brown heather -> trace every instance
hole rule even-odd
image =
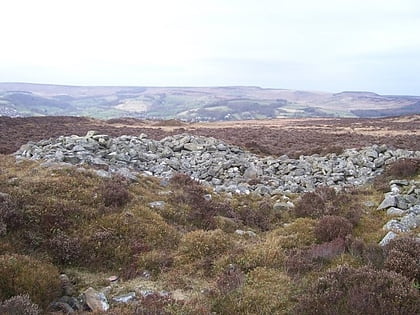
[[[386,257],[384,265],[384,268],[388,270],[397,272],[407,277],[407,278],[415,280],[420,285],[420,242],[413,238],[405,237],[403,238],[395,239],[390,242],[386,247]]]
[[[65,270],[79,291],[91,286],[98,289],[109,284],[105,279],[110,275],[119,275],[121,286],[148,283],[158,290],[179,291],[185,298],[183,302],[155,294],[141,300],[138,305],[114,305],[106,314],[314,314],[419,314],[419,245],[410,237],[391,242],[385,249],[377,245],[384,234],[382,227],[388,219],[385,214],[363,206],[365,201],[379,203],[384,194],[375,186],[338,192],[326,187],[301,196],[290,195],[297,208],[279,213],[272,210],[277,198],[216,194],[185,175],[178,174],[166,185],[151,177],[139,177],[137,182],[128,182],[120,178],[102,179],[89,170],[81,171],[74,168],[56,169],[41,167],[39,162],[23,161],[16,163],[13,157],[0,155],[0,297],[0,312],[24,312],[31,314],[43,309],[61,293],[57,272]],[[305,154],[336,152],[346,148],[385,143],[389,146],[419,150],[418,116],[410,118],[368,119],[330,119],[252,122],[235,126],[224,124],[193,124],[174,122],[151,122],[128,119],[104,121],[72,117],[0,118],[0,152],[11,153],[27,141],[72,134],[84,135],[89,129],[114,136],[125,134],[137,135],[143,132],[156,140],[173,133],[185,132],[216,137],[243,148],[266,154],[297,156]],[[392,176],[418,178],[418,161],[405,160],[388,167],[382,179],[387,185]],[[163,208],[153,208],[148,204],[160,200],[166,202]],[[236,229],[255,232],[256,236],[235,234]],[[152,274],[146,281],[142,275]],[[213,198],[204,198],[211,193]]]
[[[43,308],[47,307],[50,302],[60,294],[61,286],[59,279],[59,273],[57,268],[49,263],[40,261],[28,256],[15,254],[11,255],[0,255],[0,286],[0,300],[7,300],[15,296],[23,294],[28,294],[31,300]]]
[[[305,294],[301,296],[295,310],[295,314],[387,314],[418,314],[420,311],[420,295],[418,289],[415,289],[406,278],[394,272],[382,271],[378,271],[365,267],[357,269],[345,266],[341,266],[336,269],[329,271],[306,290]]]
[[[320,220],[315,228],[314,234],[318,241],[322,242],[326,242],[331,241],[337,238],[344,238],[352,233],[352,229],[353,227],[349,220],[345,218],[338,216],[323,216]]]
[[[89,130],[96,130],[101,133],[113,136],[125,135],[137,135],[145,132],[150,138],[159,139],[169,135],[187,132],[197,135],[214,137],[257,153],[271,155],[279,155],[286,154],[293,158],[302,155],[333,153],[338,153],[344,148],[357,148],[374,144],[386,144],[393,147],[416,150],[420,150],[419,136],[416,132],[420,118],[415,116],[404,118],[354,119],[343,118],[317,119],[286,119],[262,121],[255,121],[207,124],[186,124],[172,123],[162,122],[138,120],[129,118],[123,119],[113,119],[106,121],[80,117],[48,117],[38,117],[18,118],[0,117],[0,134],[5,135],[0,138],[0,154],[9,154],[15,152],[22,144],[33,141],[74,134],[82,136]]]

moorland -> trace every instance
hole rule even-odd
[[[377,167],[382,173],[367,184],[339,190],[324,186],[303,193],[243,194],[215,192],[211,186],[179,173],[167,179],[140,174],[134,180],[120,176],[102,177],[91,166],[48,163],[42,160],[18,159],[11,154],[27,143],[63,136],[77,135],[83,140],[89,129],[110,137],[145,134],[156,141],[175,134],[188,134],[215,138],[261,156],[287,156],[297,159],[304,154],[337,158],[346,148],[377,147],[371,162],[381,157],[381,144],[393,149],[420,151],[419,131],[420,115],[379,118],[298,118],[215,122],[186,122],[178,120],[142,120],[131,118],[98,119],[79,117],[0,117],[0,312],[6,313],[18,310],[27,314],[53,313],[142,314],[420,314],[420,163],[418,158],[389,159],[389,163]],[[258,185],[258,174],[247,183]],[[383,243],[390,231],[397,236]],[[101,296],[107,299],[108,312],[101,301]],[[387,195],[396,203],[386,206]]]

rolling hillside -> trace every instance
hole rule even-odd
[[[0,83],[0,115],[13,117],[24,116],[68,115],[75,116],[87,116],[100,118],[130,117],[160,119],[170,119],[174,118],[190,121],[236,120],[251,119],[311,117],[384,117],[420,113],[420,96],[384,96],[369,92],[349,92],[333,93],[279,89],[268,89],[256,87],[98,87],[66,86],[20,83]]]

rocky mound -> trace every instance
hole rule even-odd
[[[326,185],[339,188],[364,184],[382,172],[385,165],[402,158],[420,158],[420,152],[400,149],[393,150],[385,145],[366,147],[360,150],[349,149],[338,155],[333,153],[322,156],[318,155],[302,156],[298,159],[292,159],[285,155],[278,157],[261,157],[213,138],[184,134],[167,137],[159,141],[150,139],[144,134],[137,136],[122,136],[114,138],[89,131],[86,136],[62,136],[58,138],[29,143],[22,146],[14,155],[18,158],[45,160],[49,163],[65,163],[75,165],[89,165],[94,167],[99,175],[108,177],[116,173],[134,180],[139,173],[167,178],[171,177],[174,173],[185,173],[196,179],[213,186],[218,191],[245,193],[252,191],[263,195],[290,192],[294,193],[310,191],[321,185]]]
[[[384,225],[383,230],[388,232],[380,243],[382,245],[386,245],[400,234],[408,233],[412,230],[420,226],[420,181],[412,180],[392,180],[390,183],[390,192],[386,193],[384,199],[377,209],[380,210],[386,210],[387,216],[394,217]]]

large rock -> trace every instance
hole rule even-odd
[[[83,293],[83,297],[86,304],[92,311],[106,311],[109,309],[109,305],[104,293],[96,291],[91,287],[90,287],[85,291]]]
[[[134,292],[129,292],[129,293],[121,295],[116,296],[112,298],[112,300],[118,303],[127,303],[135,299],[136,295],[136,293]]]
[[[392,208],[388,208],[387,213],[387,215],[392,216],[401,216],[405,214],[407,212],[403,210],[395,207],[390,207]]]
[[[389,231],[379,243],[380,246],[386,246],[391,240],[395,239],[398,235],[395,233],[391,231]]]
[[[378,207],[377,210],[381,210],[386,209],[392,207],[396,207],[397,205],[397,197],[392,195],[390,195],[386,197]]]
[[[406,224],[402,223],[395,219],[389,221],[384,225],[383,229],[387,231],[392,231],[396,233],[409,232],[410,230],[410,229]]]

